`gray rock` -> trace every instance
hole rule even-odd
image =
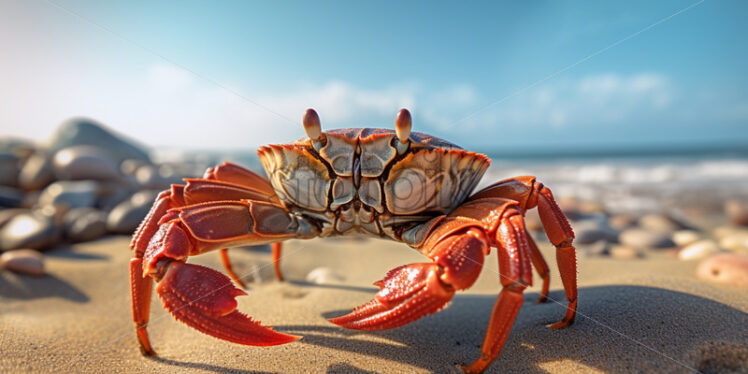
[[[101,149],[96,147],[83,145],[84,146],[74,146],[62,149],[56,153],[53,159],[53,163],[55,175],[58,180],[103,180],[116,181],[122,178],[117,164],[108,153]]]
[[[610,253],[610,244],[603,240],[601,240],[588,245],[577,246],[577,249],[583,251],[584,254],[589,257],[602,256],[608,256]]]
[[[22,206],[24,199],[24,194],[22,191],[12,187],[4,186],[0,185],[0,207],[6,207],[13,208]]]
[[[34,212],[29,212],[16,215],[6,224],[0,230],[0,250],[8,250],[22,248],[42,249],[50,247],[57,243],[60,238],[60,231],[56,225],[53,217],[48,216]]]
[[[67,238],[74,242],[80,242],[94,240],[106,234],[107,230],[106,224],[107,216],[104,212],[93,208],[76,208],[69,211],[64,215],[63,222],[64,231]]]
[[[670,239],[670,235],[667,233],[635,228],[633,229],[624,230],[619,236],[619,242],[624,245],[640,249],[655,248],[667,248],[675,246],[675,243]]]
[[[678,258],[682,260],[691,260],[702,259],[710,255],[720,252],[720,248],[714,241],[706,239],[707,240],[700,240],[689,245],[681,249],[678,253]]]
[[[148,213],[158,193],[153,191],[142,191],[135,194],[129,199],[117,205],[109,214],[107,220],[107,228],[111,233],[126,234],[132,234],[133,232]]]
[[[330,268],[324,267],[319,267],[312,270],[307,274],[306,279],[307,282],[318,284],[337,284],[342,283],[345,279],[342,275]]]
[[[107,129],[101,124],[93,120],[84,118],[73,118],[61,124],[52,138],[49,145],[49,152],[54,153],[60,150],[71,146],[82,145],[88,145],[98,147],[109,153],[117,165],[126,159],[136,159],[149,161],[150,159],[146,151],[142,148],[131,141],[125,140],[122,136],[118,135]]]
[[[135,159],[126,159],[120,164],[120,168],[121,172],[127,175],[135,176],[137,169],[141,167],[147,165],[151,164],[143,160]]]
[[[724,209],[726,214],[730,220],[734,225],[748,226],[748,201],[730,200],[725,203]]]
[[[575,234],[575,243],[584,244],[594,243],[601,240],[611,242],[616,242],[618,239],[619,231],[611,227],[605,223],[598,220],[585,220],[574,222],[572,226]]]
[[[20,249],[6,252],[0,255],[0,267],[8,270],[23,274],[38,276],[44,275],[45,273],[43,258],[42,254],[35,250],[31,249]]]
[[[35,150],[35,145],[31,142],[27,140],[16,138],[6,137],[2,137],[0,140],[0,152],[8,152],[13,154],[17,156],[22,159],[29,157]]]
[[[41,189],[53,182],[55,177],[51,158],[45,152],[37,152],[30,156],[21,169],[19,177],[19,183],[22,188],[29,190],[36,190]]]
[[[93,181],[58,181],[46,187],[39,198],[39,205],[53,205],[62,204],[66,205],[70,208],[91,207],[95,206],[96,204],[99,191],[99,187],[97,183]]]
[[[101,210],[110,211],[118,204],[130,198],[137,190],[133,187],[127,184],[112,182],[101,182],[99,185],[99,199],[97,205]]]
[[[20,158],[16,155],[12,153],[8,152],[0,152],[0,186],[5,186],[16,187],[18,184],[18,177],[20,170],[19,166]]]
[[[711,256],[703,260],[698,266],[696,272],[697,276],[703,280],[740,287],[748,287],[748,255],[744,254],[724,253],[719,253]]]

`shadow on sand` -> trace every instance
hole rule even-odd
[[[600,286],[580,289],[580,308],[576,323],[568,329],[552,330],[544,326],[561,318],[565,307],[564,294],[560,291],[551,293],[551,299],[561,301],[563,305],[550,301],[544,304],[534,304],[538,294],[528,294],[502,353],[486,372],[548,373],[540,366],[547,362],[568,360],[607,372],[650,372],[654,371],[687,372],[692,368],[704,372],[726,372],[746,369],[744,358],[748,353],[748,314],[712,300],[684,293],[657,288],[636,286]],[[332,325],[328,327],[296,325],[276,326],[278,330],[304,336],[300,343],[327,347],[402,362],[436,372],[452,371],[453,364],[471,362],[479,356],[486,326],[495,301],[495,295],[458,295],[449,309],[397,329],[372,332],[345,330]],[[345,372],[361,370],[342,362],[329,366],[328,372]],[[375,335],[392,342],[374,342],[356,339],[356,335]],[[329,318],[347,313],[347,310],[325,313],[324,317]]]
[[[20,275],[9,272],[0,272],[0,297],[24,300],[28,300],[51,297],[58,297],[81,303],[88,302],[90,298],[80,290],[64,280],[54,275],[49,274],[39,277],[35,277],[24,275]]]

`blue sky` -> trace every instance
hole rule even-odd
[[[151,146],[240,149],[292,140],[304,135],[299,122],[305,108],[316,107],[325,127],[392,127],[397,109],[408,106],[414,115],[414,128],[476,149],[530,147],[585,148],[734,143],[748,140],[748,42],[748,2],[707,0],[542,82],[548,76],[691,5],[697,1],[571,2],[471,2],[468,6],[452,2],[221,2],[218,8],[207,2],[107,2],[52,0],[0,2],[0,100],[0,128],[3,134],[44,140],[63,119],[78,115],[92,117]]]

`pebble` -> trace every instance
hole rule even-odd
[[[65,148],[57,152],[53,158],[54,173],[58,180],[108,180],[115,181],[121,179],[118,165],[111,158],[104,150],[92,146],[82,145]]]
[[[53,153],[65,148],[78,145],[87,145],[99,147],[109,154],[112,160],[118,165],[125,159],[135,159],[149,161],[149,156],[145,150],[131,142],[126,140],[110,131],[101,124],[93,120],[85,118],[73,118],[62,123],[50,140],[49,151]]]
[[[8,152],[13,154],[17,156],[22,159],[29,157],[35,150],[34,144],[28,140],[10,137],[0,137],[0,152]]]
[[[32,249],[19,249],[5,252],[0,256],[0,267],[9,270],[19,273],[28,275],[41,276],[45,274],[43,258],[41,253]]]
[[[24,198],[24,193],[18,189],[8,186],[0,185],[0,207],[5,207],[12,208],[19,207],[23,204]]]
[[[6,224],[13,218],[18,215],[22,213],[27,213],[30,211],[27,209],[17,208],[13,208],[11,209],[1,209],[0,212],[0,228],[1,228]]]
[[[685,247],[678,252],[678,258],[681,260],[691,260],[702,259],[706,257],[715,253],[720,252],[720,248],[714,241],[710,240],[700,240]]]
[[[724,210],[727,216],[734,225],[744,226],[748,226],[748,201],[729,200],[725,203]]]
[[[88,207],[92,207],[96,205],[99,188],[98,184],[93,181],[59,181],[49,185],[44,189],[39,198],[39,205],[51,205],[64,204],[71,208]]]
[[[701,239],[701,237],[698,232],[691,230],[680,230],[673,233],[672,239],[675,244],[679,246],[686,246],[695,242]]]
[[[63,220],[63,225],[66,237],[74,242],[80,242],[94,240],[106,234],[107,230],[106,222],[107,216],[104,212],[93,208],[79,208],[72,209],[65,214]]]
[[[675,246],[675,243],[670,239],[670,235],[667,233],[636,228],[623,230],[619,236],[619,242],[624,245],[640,249],[653,248],[666,248]]]
[[[574,222],[572,226],[575,234],[575,242],[581,244],[590,244],[601,240],[611,242],[617,241],[619,235],[619,231],[611,227],[605,223],[598,220],[585,220]]]
[[[721,247],[731,251],[739,253],[748,253],[748,229],[743,231],[736,231],[728,235],[722,237],[719,241],[720,248]]]
[[[0,186],[5,186],[16,187],[18,183],[19,166],[20,158],[16,155],[10,152],[4,152],[0,151]]]
[[[50,247],[59,241],[60,231],[56,226],[53,217],[34,212],[19,213],[0,229],[0,250],[8,250],[22,248],[42,249]]]
[[[660,214],[649,214],[641,217],[638,222],[639,226],[645,229],[654,231],[671,232],[685,228],[683,225],[676,221],[668,215]]]
[[[600,240],[589,245],[585,245],[577,247],[578,250],[583,250],[586,256],[606,256],[610,254],[610,247],[609,243],[603,240]]]
[[[122,234],[132,234],[133,232],[148,213],[158,193],[153,191],[142,191],[135,194],[129,199],[122,202],[115,207],[109,214],[107,218],[107,228],[110,232]]]
[[[22,188],[29,190],[36,190],[41,189],[54,181],[54,173],[52,159],[46,153],[40,152],[36,152],[28,158],[21,169],[19,176],[19,183]]]
[[[306,281],[311,283],[318,284],[333,284],[342,282],[346,279],[344,277],[330,268],[324,267],[318,267],[309,272],[306,277]]]
[[[628,246],[622,245],[614,245],[609,248],[609,253],[611,257],[621,259],[634,259],[642,257],[643,255],[640,250]]]
[[[704,259],[698,266],[696,272],[697,276],[703,280],[743,287],[748,287],[748,254],[720,253]]]
[[[611,216],[608,220],[608,224],[613,228],[619,230],[623,230],[634,226],[637,220],[633,215],[625,214],[618,214]]]

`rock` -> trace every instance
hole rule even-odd
[[[662,214],[650,214],[643,216],[639,219],[638,223],[642,228],[653,231],[670,232],[686,228],[672,218],[666,215]]]
[[[0,207],[5,207],[14,208],[22,206],[24,199],[24,193],[16,188],[5,186],[0,185]]]
[[[0,152],[0,186],[5,186],[16,187],[18,184],[18,177],[20,170],[19,166],[20,160],[18,156],[12,153],[8,152]]]
[[[731,226],[720,226],[715,228],[712,231],[715,237],[719,239],[721,239],[727,236],[729,236],[742,231],[744,230],[737,227]]]
[[[714,241],[710,240],[700,240],[687,246],[680,250],[678,254],[678,258],[682,260],[692,260],[701,259],[720,251],[719,246]]]
[[[703,280],[742,287],[748,287],[748,254],[719,253],[711,256],[703,260],[698,266],[696,272],[697,276]]]
[[[640,249],[655,248],[664,248],[673,247],[675,244],[670,238],[669,234],[661,232],[634,228],[623,231],[619,236],[619,242],[624,245]]]
[[[611,242],[617,241],[619,235],[619,231],[598,220],[585,220],[576,222],[572,225],[575,235],[575,243],[584,244],[594,243],[601,240]]]
[[[724,209],[726,214],[730,220],[734,225],[748,226],[748,201],[728,200],[725,204]]]
[[[33,143],[29,141],[23,139],[4,137],[0,139],[0,152],[7,152],[11,153],[15,155],[21,159],[26,159],[35,151],[35,147]]]
[[[109,214],[107,218],[107,228],[110,232],[122,234],[132,234],[133,232],[148,213],[158,193],[151,191],[142,191],[135,194],[129,199],[124,201],[116,206]]]
[[[143,160],[135,159],[126,159],[120,164],[120,168],[121,172],[125,174],[134,176],[138,168],[146,165],[150,165],[149,163]]]
[[[680,230],[673,233],[672,239],[675,244],[679,246],[686,246],[695,242],[702,238],[701,237],[698,232],[691,230]]]
[[[137,192],[134,188],[128,185],[123,185],[122,183],[110,182],[103,182],[99,184],[99,197],[97,205],[101,210],[110,211],[118,204],[130,198],[133,194]]]
[[[91,146],[83,145],[65,148],[59,151],[54,155],[53,160],[54,172],[57,179],[62,180],[103,180],[116,181],[121,179],[119,167],[104,150]]]
[[[19,177],[19,185],[23,188],[29,190],[36,190],[41,189],[54,181],[55,176],[54,175],[52,160],[46,153],[41,152],[37,152],[30,156],[21,169]]]
[[[610,253],[610,244],[603,240],[601,240],[588,245],[577,246],[577,250],[582,250],[585,255],[589,257],[600,256],[608,256]]]
[[[736,231],[728,235],[722,237],[719,241],[720,248],[721,247],[731,251],[738,253],[748,253],[748,229],[743,231]]]
[[[309,272],[306,277],[306,281],[317,284],[330,284],[341,283],[346,279],[341,275],[330,268],[322,267],[318,267]]]
[[[610,256],[614,258],[623,259],[634,259],[642,257],[642,253],[638,249],[627,246],[621,245],[613,245],[609,250]]]
[[[45,274],[43,258],[42,254],[35,250],[31,249],[20,249],[6,252],[0,255],[0,268],[2,268],[23,274],[38,276],[46,275]]]
[[[106,220],[108,216],[103,212],[93,208],[76,208],[69,211],[64,215],[63,222],[64,231],[67,238],[74,242],[80,242],[94,240],[106,234],[107,230]]]
[[[608,224],[613,228],[619,230],[623,230],[634,226],[637,220],[634,216],[627,214],[618,214],[611,216],[608,220]]]
[[[4,209],[0,210],[0,228],[1,228],[6,224],[14,217],[22,213],[26,213],[31,212],[27,209],[15,208],[13,209]]]
[[[39,198],[39,205],[47,205],[66,204],[69,208],[92,207],[96,205],[99,190],[99,185],[93,181],[58,181],[46,187],[43,191]]]
[[[49,145],[49,152],[54,153],[65,148],[78,145],[87,145],[99,147],[109,154],[114,161],[118,166],[124,159],[135,159],[149,161],[150,159],[147,153],[140,147],[105,128],[102,124],[90,119],[80,118],[73,118],[62,123],[53,136]]]
[[[156,167],[152,165],[145,165],[138,168],[135,174],[135,178],[138,183],[142,188],[153,189],[165,189],[170,185],[161,176],[158,171]]]
[[[46,216],[36,212],[19,213],[0,229],[0,250],[8,250],[22,248],[42,249],[50,247],[57,243],[60,237],[60,231],[55,224],[53,217]]]

